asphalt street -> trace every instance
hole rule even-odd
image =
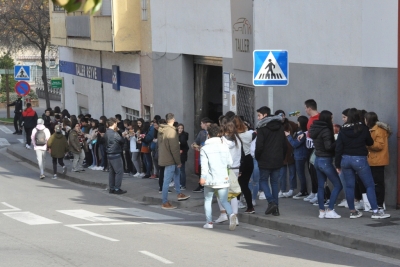
[[[214,229],[202,229],[205,220],[204,215],[193,211],[200,209],[164,211],[158,206],[146,205],[123,196],[110,195],[104,190],[82,186],[63,180],[52,180],[49,173],[43,181],[38,179],[36,168],[5,153],[5,145],[0,145],[0,266],[162,266],[166,265],[185,266],[338,266],[400,266],[400,261],[376,255],[345,248],[327,243],[241,223],[233,232],[228,230],[228,224],[216,225]],[[18,144],[21,137],[10,134],[0,128],[0,136],[9,142]]]

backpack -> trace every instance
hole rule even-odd
[[[44,130],[37,130],[36,134],[35,135],[35,142],[36,146],[42,146],[46,145],[47,141],[46,140],[46,136]]]

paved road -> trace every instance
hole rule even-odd
[[[0,266],[161,266],[168,264],[179,266],[258,266],[262,265],[275,266],[400,266],[400,261],[340,247],[330,244],[249,225],[242,224],[233,232],[229,231],[227,225],[218,225],[215,229],[209,230],[202,229],[205,215],[185,210],[164,211],[158,206],[147,206],[127,198],[108,194],[102,190],[76,185],[64,180],[53,180],[49,178],[42,180],[37,179],[37,169],[5,153],[4,149],[0,149],[0,177],[1,181],[0,194]],[[0,137],[12,140],[16,136],[0,131]]]

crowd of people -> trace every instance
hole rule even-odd
[[[178,202],[191,198],[181,192],[187,189],[185,165],[190,147],[199,153],[199,184],[193,193],[204,193],[206,220],[205,228],[213,228],[215,223],[221,223],[229,220],[229,229],[233,231],[239,223],[237,216],[239,208],[244,208],[247,214],[255,214],[256,198],[266,199],[268,203],[264,214],[279,216],[279,198],[302,199],[319,207],[319,218],[335,219],[341,217],[335,210],[335,205],[348,207],[352,219],[362,217],[362,210],[371,212],[371,219],[382,219],[391,217],[385,211],[385,191],[384,168],[389,162],[388,139],[391,133],[389,125],[379,121],[376,113],[350,108],[342,112],[343,125],[333,124],[333,115],[329,110],[317,111],[317,104],[312,98],[304,102],[308,117],[296,114],[297,123],[289,120],[282,109],[273,113],[266,105],[257,110],[258,123],[254,128],[242,117],[230,111],[219,117],[218,123],[206,118],[201,119],[201,129],[192,145],[188,145],[189,134],[185,130],[184,125],[175,121],[175,115],[169,112],[163,120],[158,114],[151,121],[122,119],[120,113],[108,119],[104,116],[94,120],[90,114],[70,115],[67,110],[60,111],[60,107],[48,108],[40,119],[28,102],[26,109],[22,110],[19,102],[13,103],[20,112],[15,134],[19,134],[23,126],[26,136],[26,149],[34,147],[40,171],[39,178],[44,179],[44,164],[47,151],[52,155],[54,176],[57,180],[57,163],[67,172],[63,159],[72,159],[72,172],[82,172],[87,168],[109,172],[109,192],[113,194],[127,193],[121,187],[123,174],[128,174],[136,178],[158,179],[159,191],[162,195],[162,209],[176,209],[168,200],[169,188],[175,187]],[[219,218],[213,222],[211,215],[211,202],[216,192],[220,214]],[[339,203],[337,198],[343,189],[346,198]],[[311,182],[311,194],[306,185]],[[297,191],[297,177],[301,186]],[[309,173],[310,181],[306,177],[306,168]],[[290,183],[287,188],[287,176]],[[327,179],[331,182],[331,186],[327,184]]]

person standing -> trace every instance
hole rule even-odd
[[[47,147],[47,142],[50,137],[50,131],[44,125],[44,121],[43,119],[39,119],[38,118],[36,127],[31,131],[31,135],[30,137],[36,153],[40,174],[39,178],[41,179],[45,178],[44,172]]]
[[[55,133],[51,135],[50,139],[49,139],[47,144],[50,151],[51,157],[52,155],[53,171],[53,179],[57,179],[57,161],[63,169],[63,174],[65,174],[67,170],[67,169],[63,161],[64,156],[69,150],[68,143],[66,138],[62,133],[62,129],[61,125],[56,125],[55,128]]]
[[[258,162],[260,173],[260,183],[262,190],[263,190],[268,202],[268,206],[264,214],[271,214],[275,216],[280,216],[278,205],[278,185],[280,174],[280,170],[283,165],[283,161],[286,155],[287,145],[282,122],[282,116],[270,116],[271,112],[270,107],[264,106],[257,110],[258,119],[259,121],[257,127],[257,138],[255,152],[255,157]],[[269,179],[271,184],[271,189],[269,185]]]
[[[23,104],[21,98],[22,98],[19,94],[16,100],[6,106],[14,106],[14,124],[15,132],[12,134],[16,134],[21,135],[22,133],[22,129],[20,129],[18,124],[22,114]]]
[[[182,164],[180,171],[180,182],[181,190],[186,190],[186,177],[185,164],[187,160],[187,156],[189,148],[188,143],[187,144],[189,137],[189,133],[185,132],[184,130],[184,126],[181,122],[178,126],[180,150],[181,165]]]
[[[32,130],[36,127],[38,119],[37,113],[32,109],[31,104],[32,103],[28,103],[26,104],[26,108],[22,113],[21,122],[21,126],[23,126],[25,130],[26,138],[26,147],[27,149],[31,149],[31,142]]]
[[[85,158],[85,150],[87,150],[87,146],[84,134],[81,130],[79,123],[75,122],[72,124],[72,128],[69,135],[69,139],[70,150],[72,153],[74,157],[73,161],[72,172],[77,172],[84,171],[83,167],[82,165]]]
[[[122,148],[124,141],[125,135],[128,134],[124,131],[121,137],[118,132],[117,121],[115,118],[108,118],[108,128],[105,135],[105,141],[107,157],[109,161],[109,194],[123,194],[128,191],[121,189],[122,179],[124,171],[123,166],[122,158],[121,156],[122,152]]]
[[[167,124],[160,124],[158,134],[159,156],[159,166],[165,166],[164,173],[164,178],[162,190],[162,209],[175,209],[176,207],[171,205],[168,199],[168,191],[170,182],[174,179],[175,187],[177,194],[178,201],[183,201],[189,199],[190,197],[183,194],[180,189],[180,173],[179,169],[181,166],[180,153],[180,149],[178,135],[176,129],[173,125],[175,121],[174,114],[168,113],[166,116],[166,120]]]

